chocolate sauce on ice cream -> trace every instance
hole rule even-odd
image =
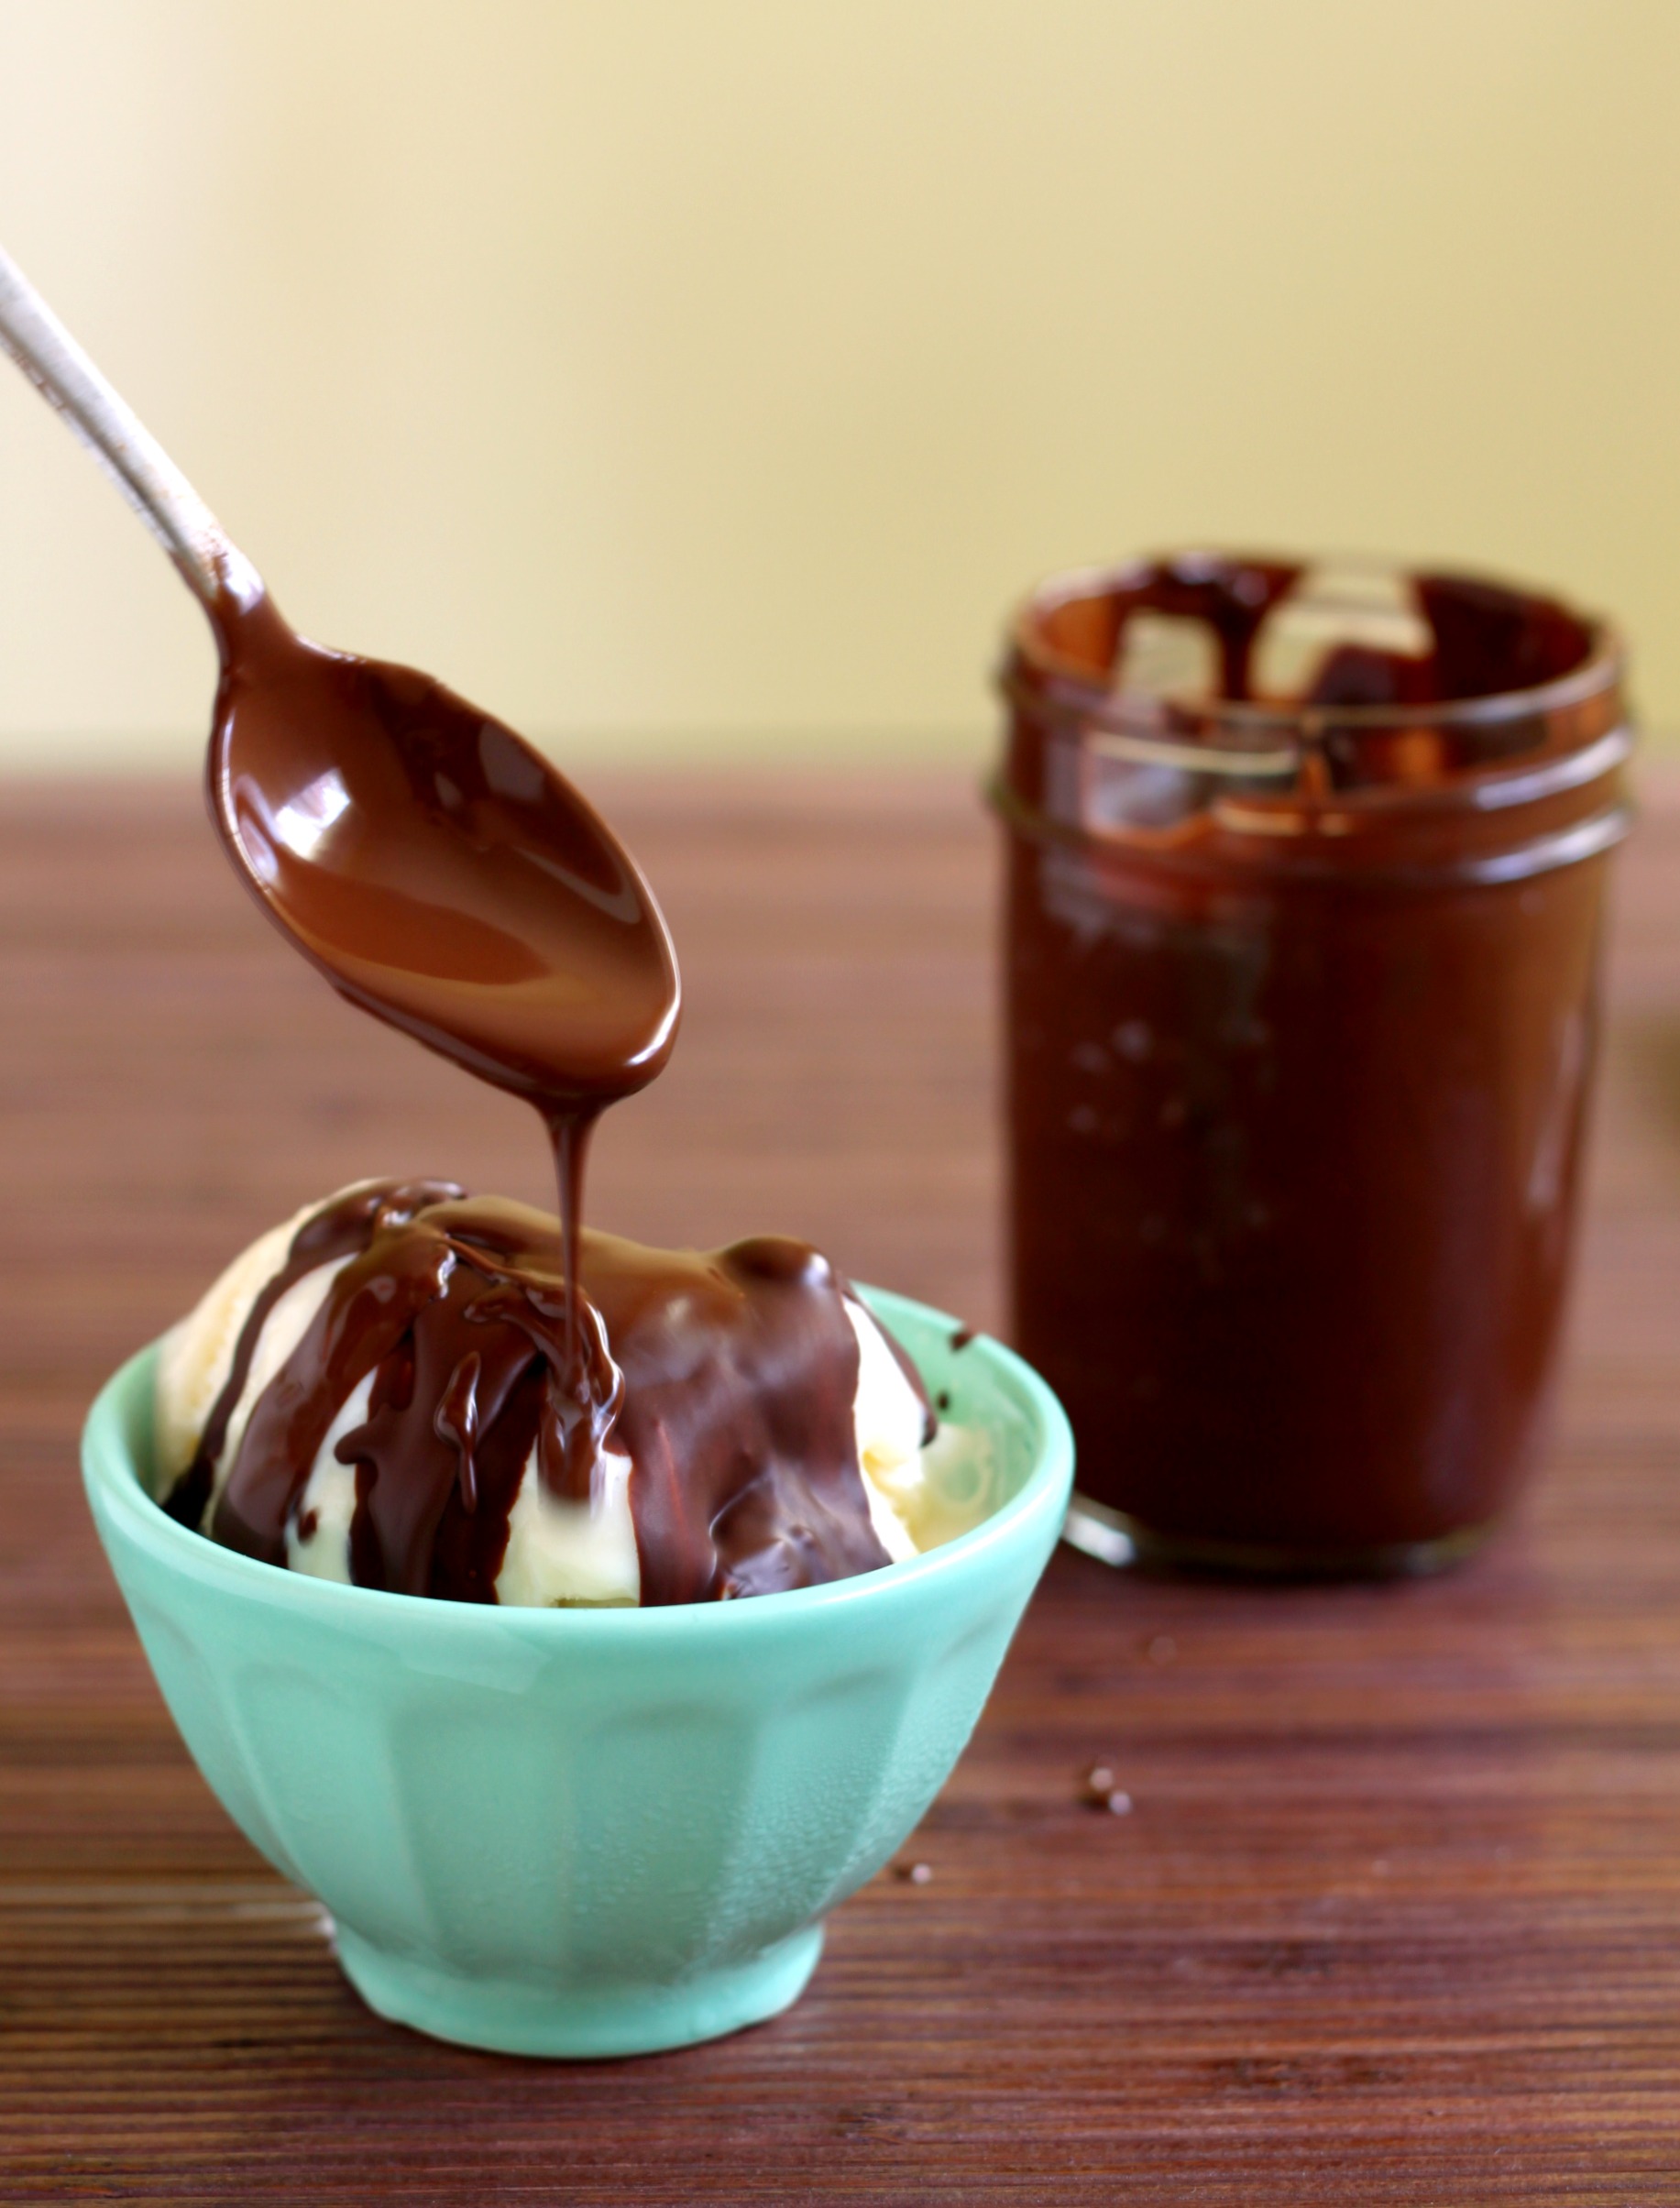
[[[212,815],[231,862],[268,917],[346,998],[537,1110],[555,1152],[560,1219],[435,1182],[362,1183],[253,1243],[157,1347],[153,1478],[172,1515],[256,1558],[375,1587],[511,1603],[665,1603],[763,1592],[866,1570],[949,1536],[958,1498],[924,1476],[932,1420],[913,1368],[815,1250],[767,1236],[708,1254],[656,1252],[580,1229],[585,1151],[599,1113],[654,1078],[671,1052],[681,1003],[676,962],[662,914],[636,864],[576,789],[511,731],[419,671],[315,646],[293,632],[216,518],[5,256],[0,253],[0,343],[99,456],[161,541],[212,621],[222,662],[206,777]],[[989,1464],[976,1460],[970,1497],[985,1493]]]
[[[360,1384],[371,1380],[366,1416],[338,1439],[333,1455],[357,1472],[349,1559],[357,1584],[470,1601],[493,1601],[516,1493],[533,1449],[538,1475],[556,1498],[588,1504],[610,1447],[631,1459],[629,1495],[645,1606],[763,1593],[871,1570],[889,1561],[872,1527],[852,1422],[860,1357],[840,1280],[820,1254],[796,1240],[764,1236],[710,1253],[670,1253],[586,1230],[578,1239],[581,1387],[569,1384],[565,1258],[554,1219],[503,1199],[471,1199],[446,1184],[386,1182],[349,1190],[302,1224],[282,1271],[253,1308],[194,1458],[166,1506],[187,1523],[199,1523],[260,1331],[283,1289],[323,1262],[346,1259],[302,1340],[256,1402],[224,1477],[208,1531],[223,1544],[279,1565],[328,1429]]]
[[[693,1601],[805,1585],[885,1565],[863,1488],[853,1414],[861,1357],[841,1281],[815,1249],[766,1236],[708,1254],[657,1252],[579,1226],[584,1150],[598,1115],[658,1073],[675,1040],[680,990],[669,939],[648,884],[587,802],[517,735],[426,676],[300,640],[267,599],[227,593],[215,612],[223,664],[208,773],[211,810],[231,858],[267,914],[344,996],[538,1110],[555,1148],[561,1219],[434,1182],[365,1184],[309,1218],[248,1322],[195,1456],[167,1506],[195,1525],[215,1493],[208,1531],[221,1543],[282,1565],[313,1467],[348,1397],[368,1382],[366,1414],[333,1448],[356,1475],[349,1567],[357,1583],[411,1593],[492,1601],[515,1497],[531,1455],[553,1498],[587,1505],[598,1491],[609,1450],[626,1456],[643,1604]],[[306,1333],[255,1403],[227,1465],[219,1464],[264,1320],[291,1283],[325,1259],[343,1261]]]

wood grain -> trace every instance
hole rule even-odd
[[[227,1824],[178,1746],[93,1538],[73,1468],[79,1417],[104,1371],[176,1313],[241,1241],[303,1199],[364,1171],[434,1171],[535,1197],[545,1168],[534,1124],[337,1004],[247,909],[186,787],[15,788],[0,798],[0,1141],[10,1162],[0,1313],[0,2189],[6,2201],[798,2202],[1617,2203],[1680,2199],[1680,783],[1656,788],[1621,876],[1612,1031],[1561,1433],[1546,1477],[1518,1526],[1454,1578],[1392,1589],[1252,1590],[1129,1579],[1063,1552],[1051,1567],[972,1750],[906,1855],[932,1867],[926,1884],[887,1873],[838,1914],[811,1993],[785,2019],[719,2045],[639,2062],[562,2068],[455,2051],[379,2023],[336,1975],[314,1906],[271,1875]],[[951,779],[758,775],[604,790],[666,898],[688,972],[687,1026],[668,1079],[618,1115],[600,1141],[593,1215],[634,1235],[704,1243],[764,1225],[810,1234],[852,1270],[991,1324],[998,1317],[989,833],[969,788]],[[1084,1807],[1080,1775],[1112,1763],[1132,1814]]]

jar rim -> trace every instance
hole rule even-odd
[[[1202,772],[1219,773],[1222,755],[1243,775],[1292,773],[1301,764],[1301,744],[1342,731],[1371,733],[1409,729],[1483,730],[1570,710],[1619,687],[1625,674],[1626,648],[1620,634],[1608,618],[1570,608],[1591,641],[1581,663],[1542,683],[1466,698],[1382,704],[1314,704],[1173,697],[1170,692],[1123,687],[1099,681],[1089,663],[1054,647],[1042,632],[1047,616],[1080,600],[1102,598],[1128,588],[1146,563],[1125,561],[1061,571],[1045,577],[1019,602],[1005,630],[1008,650],[999,684],[1011,696],[1024,689],[1016,669],[1028,670],[1050,687],[1030,691],[1033,709],[1157,746],[1173,740],[1165,728],[1170,715],[1180,716],[1179,743],[1196,755]],[[1403,577],[1408,569],[1392,561],[1341,558],[1305,563],[1303,573],[1317,566]],[[1190,741],[1181,728],[1183,716],[1191,716],[1215,739]],[[1451,579],[1475,583],[1497,579],[1455,568]],[[1290,751],[1258,752],[1259,744],[1292,739]],[[1221,754],[1216,733],[1227,731],[1238,742]]]

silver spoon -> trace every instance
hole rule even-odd
[[[574,787],[513,732],[417,671],[318,648],[293,634],[268,597],[260,578],[181,474],[6,256],[0,251],[0,343],[106,465],[206,609],[223,661],[209,758],[210,806],[230,858],[268,916],[340,991],[371,1012],[539,1108],[556,1140],[564,1210],[573,1214],[583,1139],[599,1109],[648,1082],[664,1065],[674,1039],[681,996],[674,949],[653,895],[629,854]]]

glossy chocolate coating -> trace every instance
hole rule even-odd
[[[587,1138],[600,1111],[653,1079],[670,1055],[681,1005],[675,957],[654,897],[632,860],[578,792],[519,736],[429,676],[410,668],[324,649],[298,637],[265,594],[247,605],[225,594],[215,617],[223,663],[207,767],[211,813],[236,868],[268,916],[343,995],[540,1111],[555,1152],[560,1213],[568,1250],[578,1230]]]
[[[238,872],[281,932],[352,1002],[537,1108],[554,1141],[561,1220],[431,1182],[354,1192],[308,1222],[252,1316],[200,1448],[168,1507],[198,1523],[263,1320],[284,1288],[322,1257],[349,1257],[304,1339],[254,1406],[211,1521],[216,1540],[277,1565],[330,1423],[357,1385],[373,1376],[367,1420],[335,1452],[357,1469],[350,1568],[359,1585],[490,1602],[527,1458],[557,1499],[588,1502],[607,1444],[626,1452],[644,1604],[691,1601],[808,1584],[886,1563],[868,1514],[852,1421],[860,1357],[836,1276],[807,1246],[768,1237],[705,1256],[648,1250],[580,1229],[584,1151],[598,1114],[657,1074],[674,1042],[680,999],[675,961],[661,914],[635,864],[580,795],[514,733],[420,673],[317,647],[295,635],[266,596],[244,604],[228,595],[217,611],[223,665],[209,763],[211,812]]]
[[[211,750],[210,796],[216,825],[267,914],[344,995],[483,1078],[528,1100],[547,1115],[600,1108],[646,1084],[666,1061],[675,1036],[679,995],[675,959],[653,894],[632,861],[581,796],[519,736],[427,676],[407,668],[322,649],[296,636],[266,597],[248,610],[227,606],[221,622],[224,661]]]
[[[1015,1341],[1063,1397],[1077,1433],[1080,1488],[1171,1554],[1281,1565],[1383,1569],[1488,1524],[1521,1485],[1542,1436],[1574,1235],[1583,1121],[1594,1060],[1605,855],[1626,826],[1617,669],[1593,626],[1554,602],[1469,578],[1411,577],[1426,647],[1407,653],[1331,639],[1295,698],[1256,699],[1248,675],[1257,632],[1299,574],[1281,562],[1145,564],[1025,615],[1005,677],[1016,708],[999,801],[1009,821],[1006,977]],[[1193,615],[1214,632],[1221,695],[1160,703],[1157,726],[1187,748],[1215,739],[1298,753],[1249,777],[1181,771],[1104,739],[1127,714],[1104,689],[1138,610]],[[1528,688],[1533,709],[1479,720],[1443,706]]]
[[[261,1327],[280,1290],[325,1258],[346,1258],[311,1327],[252,1409],[209,1529],[223,1544],[281,1565],[313,1467],[335,1415],[360,1382],[373,1376],[367,1418],[335,1445],[338,1461],[357,1467],[349,1561],[356,1584],[469,1601],[493,1602],[514,1500],[528,1461],[557,1499],[588,1503],[608,1446],[631,1457],[629,1493],[644,1606],[760,1594],[857,1574],[889,1561],[872,1528],[852,1419],[860,1358],[840,1280],[813,1248],[783,1237],[757,1237],[709,1254],[662,1252],[586,1230],[579,1238],[578,1358],[568,1357],[568,1297],[559,1229],[548,1215],[500,1199],[471,1200],[446,1184],[380,1182],[351,1190],[303,1224],[272,1290],[255,1305],[197,1455],[166,1507],[197,1523]]]

